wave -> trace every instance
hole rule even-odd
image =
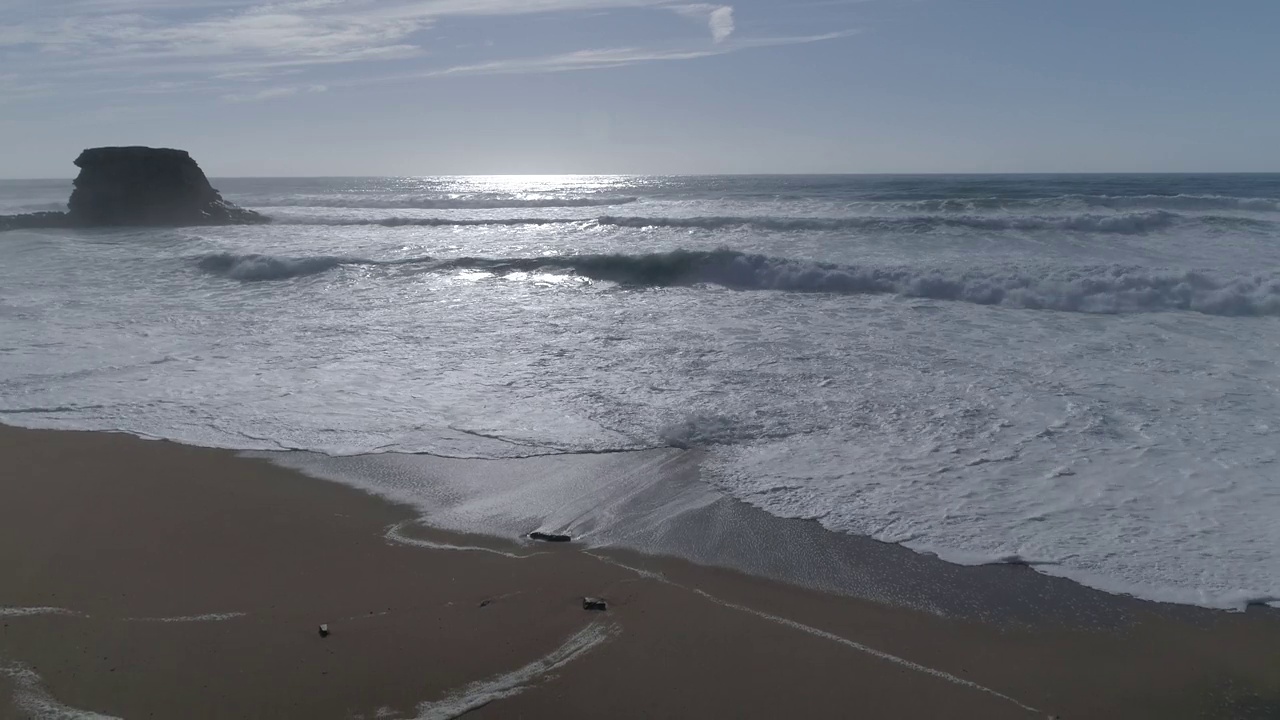
[[[1280,200],[1269,198],[1220,196],[1216,195],[1152,195],[1120,196],[1075,194],[1043,198],[1026,199],[1002,197],[952,198],[891,202],[872,202],[865,206],[900,213],[972,213],[998,211],[1065,211],[1087,209],[1190,211],[1219,211],[1280,212]]]
[[[659,437],[669,446],[684,449],[720,444],[730,444],[744,434],[743,422],[738,419],[717,415],[691,415],[677,422],[666,425],[659,431]],[[752,437],[760,437],[759,433],[752,433]]]
[[[491,197],[396,197],[389,198],[337,196],[267,197],[245,200],[246,204],[258,207],[311,207],[365,209],[491,209],[603,207],[630,204],[639,201],[638,197],[553,197],[531,198]]]
[[[1109,234],[1143,234],[1167,228],[1184,221],[1219,227],[1272,227],[1273,223],[1255,219],[1212,216],[1191,218],[1168,211],[1052,216],[915,215],[905,216],[821,217],[736,217],[732,216],[680,217],[603,216],[595,218],[525,218],[469,219],[397,217],[374,219],[286,218],[283,223],[334,226],[435,227],[525,226],[580,224],[586,226],[644,229],[649,228],[667,228],[711,231],[734,228],[742,228],[773,232],[829,231],[888,231],[920,233],[949,228],[992,231],[1060,231]]]
[[[720,216],[704,217],[661,217],[605,216],[592,219],[514,218],[492,219],[408,218],[400,217],[371,220],[337,220],[317,219],[304,224],[450,227],[546,225],[576,224],[637,229],[664,228],[714,231],[735,228],[744,228],[771,232],[838,231],[888,231],[922,233],[948,228],[993,231],[1061,231],[1106,234],[1137,235],[1168,228],[1182,222],[1193,222],[1211,227],[1272,228],[1274,223],[1246,218],[1214,216],[1189,217],[1166,211],[1133,213],[1041,216],[922,215],[897,217],[878,216],[825,218],[747,217]]]
[[[35,203],[15,206],[10,208],[6,208],[6,211],[10,211],[16,214],[24,214],[54,212],[66,212],[68,209],[68,204],[65,201],[61,202],[55,202]]]
[[[1179,195],[1105,196],[1064,196],[1069,199],[1076,199],[1091,207],[1102,207],[1114,209],[1145,208],[1197,211],[1220,210],[1236,210],[1260,212],[1280,212],[1280,200],[1268,198],[1252,198],[1206,195]]]
[[[975,213],[1005,210],[1042,211],[1092,209],[1128,210],[1206,211],[1222,210],[1271,213],[1280,212],[1280,198],[1185,194],[1103,195],[1070,194],[1041,198],[986,197],[857,202],[855,206],[884,209],[894,213]],[[636,203],[641,199],[634,196],[518,197],[485,195],[444,197],[435,196],[300,195],[243,197],[237,200],[242,205],[258,207],[301,207],[355,209],[410,209],[439,210],[608,207]],[[65,209],[65,203],[56,203],[40,209]],[[783,199],[806,199],[805,196],[784,196]]]
[[[331,256],[323,256],[296,258],[280,257],[270,255],[218,253],[201,257],[196,264],[198,268],[209,273],[237,280],[250,281],[278,280],[322,273],[346,264],[363,264],[369,261],[352,260]]]
[[[661,227],[715,230],[733,227],[743,227],[772,231],[894,230],[912,232],[925,232],[941,228],[959,228],[995,231],[1010,230],[1028,231],[1049,230],[1125,234],[1139,234],[1170,227],[1183,217],[1171,212],[1155,211],[1149,212],[1108,215],[1032,216],[989,216],[973,215],[951,216],[942,215],[876,216],[832,218],[722,217],[601,217],[595,221],[601,225],[636,228]]]
[[[270,256],[220,254],[201,257],[197,264],[202,270],[241,281],[277,280],[325,272],[344,265],[420,266],[423,271],[483,270],[499,276],[519,272],[563,272],[626,286],[661,287],[715,285],[731,289],[836,294],[882,294],[1028,309],[1094,313],[1154,312],[1180,310],[1227,316],[1280,316],[1280,274],[1218,278],[1195,271],[1164,271],[1116,265],[1061,268],[1008,267],[974,269],[854,266],[772,257],[723,249],[711,251],[684,250],[640,255],[614,254],[553,256],[526,258],[414,258],[384,261],[330,257],[284,258]]]
[[[0,414],[50,414],[71,413],[80,411],[101,409],[106,406],[101,405],[60,405],[49,407],[40,407],[0,408]]]
[[[430,227],[458,227],[546,225],[581,224],[591,221],[582,219],[524,218],[473,219],[391,217],[380,219],[308,218],[288,218],[277,220],[277,224],[339,226]]]

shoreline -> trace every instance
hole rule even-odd
[[[0,422],[0,427],[39,432],[104,434],[225,452],[249,459],[261,459],[320,481],[337,483],[394,505],[408,507],[421,517],[437,509],[425,507],[415,497],[364,478],[371,470],[360,465],[391,459],[410,464],[409,473],[435,477],[466,465],[516,468],[530,463],[571,461],[581,458],[630,458],[669,454],[680,469],[662,479],[699,487],[686,494],[714,497],[695,506],[676,531],[686,535],[698,525],[715,526],[715,532],[672,540],[666,537],[611,538],[606,547],[637,551],[644,555],[677,557],[697,565],[729,569],[806,588],[921,609],[941,615],[990,620],[995,607],[1001,617],[1032,623],[1045,614],[1043,607],[1008,601],[1017,596],[1039,596],[1038,603],[1054,603],[1056,614],[1074,616],[1069,622],[1088,624],[1122,621],[1128,609],[1159,609],[1188,620],[1202,613],[1237,612],[1273,613],[1280,619],[1280,599],[1262,595],[1230,605],[1143,595],[1144,587],[1132,592],[1110,581],[1092,583],[1073,574],[1041,571],[1054,563],[1021,560],[970,562],[948,559],[948,553],[828,529],[812,518],[781,517],[725,492],[698,477],[699,451],[674,447],[492,458],[472,458],[405,452],[335,455],[300,449],[247,449],[203,444],[127,430],[28,426]],[[541,529],[535,521],[523,525],[475,530],[474,523],[431,523],[440,529],[506,540],[523,537],[530,529]],[[800,556],[823,557],[815,566],[796,570],[793,551],[781,554],[770,550],[774,536],[787,545],[801,544]],[[724,539],[730,525],[741,525],[761,536],[762,542],[727,548]],[[939,577],[965,588],[965,597],[927,592]],[[1166,589],[1162,594],[1190,598],[1191,591]],[[580,476],[595,470],[557,467]],[[1019,586],[1014,594],[994,586],[1012,584]],[[1064,593],[1072,597],[1067,603],[1056,600]],[[852,564],[840,562],[845,556],[858,559]],[[373,474],[386,474],[388,468],[374,468]]]
[[[532,530],[570,534],[594,547],[635,551],[643,555],[679,558],[700,566],[723,568],[814,590],[913,608],[948,617],[1030,624],[1043,623],[1048,616],[1061,625],[1091,626],[1123,623],[1132,615],[1158,611],[1186,621],[1218,612],[1261,612],[1280,618],[1280,607],[1252,602],[1229,608],[1150,598],[1103,588],[1023,562],[964,564],[901,544],[829,530],[816,520],[780,517],[716,488],[700,477],[701,452],[671,448],[600,454],[587,453],[514,458],[471,459],[399,453],[334,457],[305,451],[245,453],[316,478],[354,487],[391,502],[407,505],[441,529],[512,540]]]
[[[387,707],[399,717],[558,717],[690,715],[928,717],[1275,717],[1280,705],[1280,614],[1267,610],[1233,613],[1123,599],[1014,566],[961,567],[933,558],[909,564],[904,547],[875,552],[862,542],[824,550],[861,557],[883,551],[868,582],[898,574],[919,598],[964,593],[968,604],[987,608],[986,617],[927,612],[912,604],[839,595],[721,568],[627,550],[544,545],[422,527],[415,509],[239,454],[117,434],[0,428],[0,457],[9,471],[0,483],[0,609],[0,717],[25,717],[14,699],[30,708],[66,706],[113,716],[372,717]],[[602,596],[611,604],[604,614],[583,611],[582,596]],[[693,511],[695,521],[728,512],[711,504]],[[809,551],[797,532],[788,551]],[[317,637],[319,623],[330,624],[331,637]]]

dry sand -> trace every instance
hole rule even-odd
[[[114,435],[0,428],[0,717],[246,718],[447,717],[543,718],[662,717],[1020,718],[1280,718],[1280,620],[1275,612],[1177,614],[1153,605],[1120,628],[951,620],[919,611],[821,593],[669,559],[440,533],[417,526],[413,512],[347,488],[225,452]],[[605,597],[608,612],[585,612],[582,596]]]

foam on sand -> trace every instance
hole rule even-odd
[[[14,706],[27,717],[33,720],[122,720],[114,716],[73,708],[61,703],[51,696],[43,686],[40,675],[27,666],[18,663],[0,664],[0,675],[9,678],[15,685]]]
[[[63,608],[55,607],[0,607],[0,617],[10,618],[55,615],[84,617],[83,613]]]
[[[512,697],[539,683],[544,682],[554,677],[554,673],[581,656],[589,652],[619,633],[621,629],[615,624],[597,621],[592,623],[573,635],[552,652],[516,670],[468,685],[442,700],[421,703],[418,707],[418,720],[451,720],[496,701]]]
[[[127,618],[126,620],[132,622],[182,623],[198,623],[227,621],[247,616],[245,612],[233,612],[229,613],[215,613],[187,616],[153,617]]]
[[[386,539],[391,543],[436,550],[442,550],[464,552],[480,552],[498,555],[515,559],[524,559],[542,554],[538,553],[520,554],[487,547],[468,545],[459,545],[434,542],[426,539],[414,537],[405,533],[405,528],[413,522],[407,521],[389,527],[385,535]]]

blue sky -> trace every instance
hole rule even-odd
[[[144,144],[188,148],[212,176],[492,173],[1280,171],[1280,2],[1273,0],[749,0],[705,3],[627,0],[8,0],[0,22],[0,177],[66,177],[75,173],[70,161],[84,146]]]

